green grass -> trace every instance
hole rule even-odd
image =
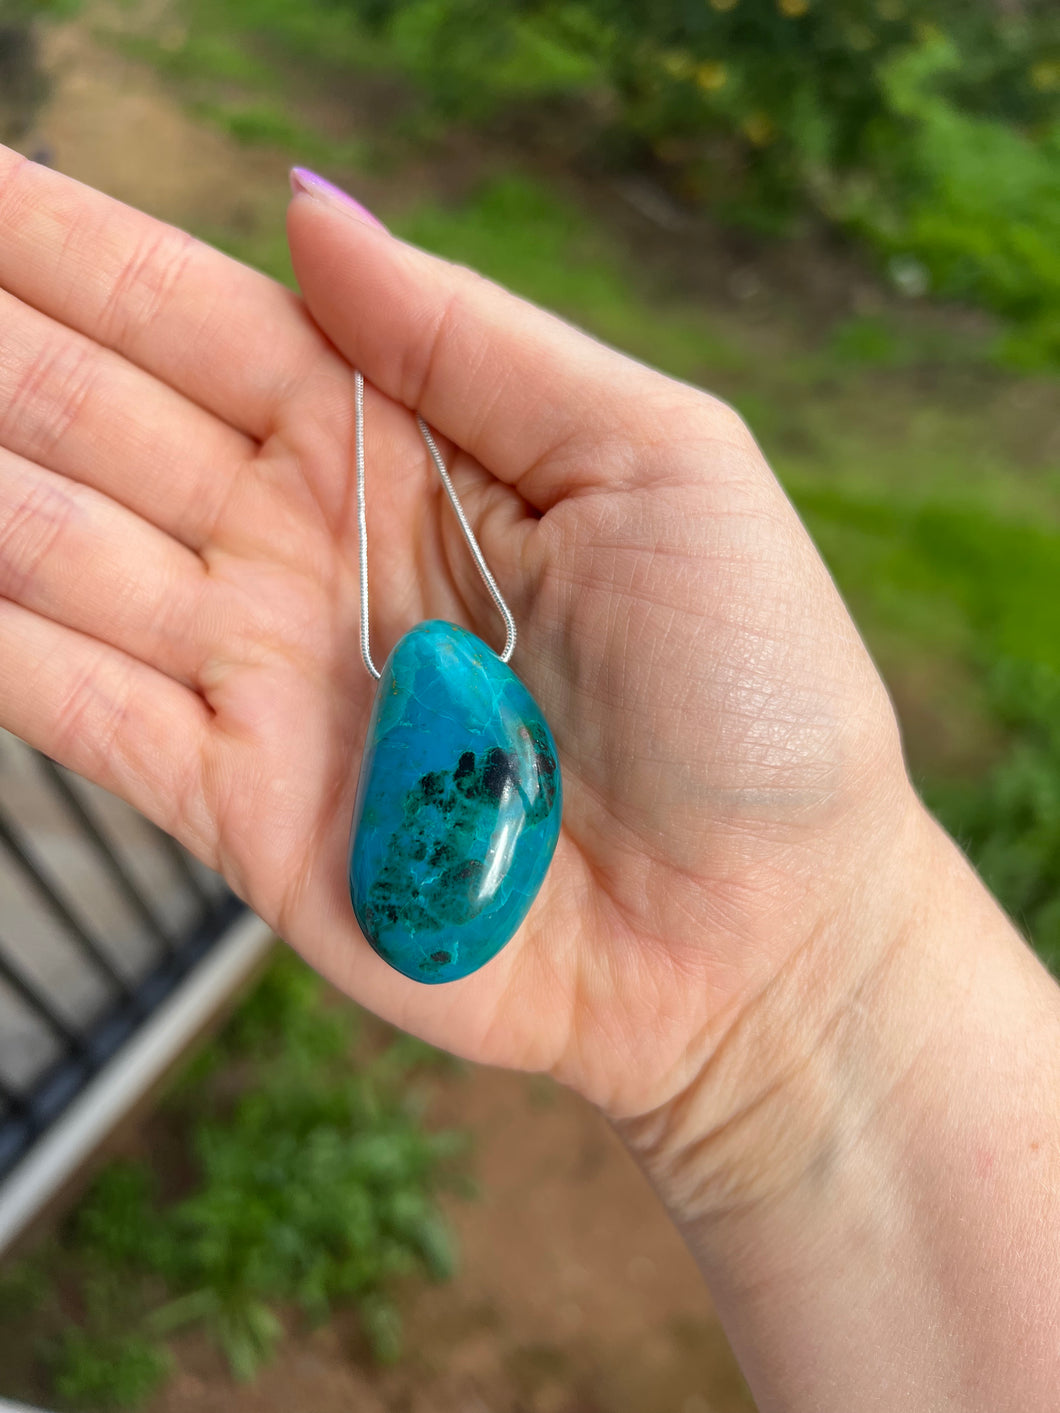
[[[1003,659],[1044,664],[1060,674],[1060,528],[990,515],[973,505],[942,501],[919,503],[879,493],[866,497],[804,481],[790,486],[839,582],[856,595],[868,615],[888,620],[906,604],[904,619],[918,636],[931,632],[926,620],[940,607],[957,646],[988,661]]]
[[[95,1336],[71,1327],[61,1338],[56,1355],[58,1371],[54,1390],[66,1406],[99,1410],[135,1409],[141,1405],[160,1387],[172,1369],[166,1350],[149,1338],[137,1333]]]
[[[433,93],[446,107],[446,73],[452,71],[461,91],[450,96],[463,115],[476,111],[474,85],[466,80],[476,71],[489,74],[489,83],[478,87],[520,99],[580,90],[599,79],[600,66],[536,25],[515,20],[501,31],[487,23],[468,25],[466,15],[456,16],[449,0],[420,0],[401,7],[385,29],[363,21],[353,6],[329,0],[305,0],[298,5],[286,0],[185,0],[180,12],[185,28],[160,43],[151,22],[130,41],[170,73],[197,84],[216,79],[262,83],[294,61],[328,74],[376,72],[404,74],[418,84],[439,85]],[[483,115],[493,111],[493,97]]]
[[[117,29],[105,24],[101,32],[128,52],[151,61],[165,73],[197,89],[217,81],[262,86],[272,85],[288,59],[303,60],[330,67],[370,65],[381,61],[381,50],[337,7],[315,0],[293,5],[289,0],[186,0],[177,13],[177,25],[160,32],[156,17],[148,15],[143,23],[131,5]]]
[[[296,156],[300,162],[344,168],[362,165],[367,159],[365,144],[352,140],[337,140],[327,138],[294,117],[282,106],[268,101],[248,102],[239,100],[222,102],[203,100],[193,105],[192,111],[205,121],[227,133],[242,145],[274,147]]]
[[[138,34],[105,35],[109,41],[133,57],[150,61],[184,89],[190,111],[204,122],[230,135],[239,145],[275,148],[304,163],[343,170],[368,164],[374,159],[369,144],[355,138],[330,136],[301,115],[299,107],[285,91],[291,80],[282,65],[264,55],[255,55],[231,34],[212,34],[190,26],[175,46]]]

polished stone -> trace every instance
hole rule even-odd
[[[435,983],[464,977],[490,960],[516,932],[540,887],[556,845],[561,817],[561,781],[554,742],[538,706],[514,672],[482,641],[466,630],[440,620],[421,623],[399,641],[383,669],[369,725],[355,808],[349,873],[351,897],[360,926],[377,952],[396,969],[417,980]]]

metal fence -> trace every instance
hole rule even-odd
[[[243,912],[243,906],[215,875],[192,859],[169,838],[112,797],[73,776],[0,731],[0,1182],[13,1170],[107,1064],[145,1025]]]

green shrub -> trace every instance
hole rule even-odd
[[[1048,668],[1010,662],[999,667],[994,674],[993,694],[996,712],[1010,732],[1010,746],[994,767],[981,779],[928,790],[929,801],[978,867],[988,886],[1027,934],[1047,964],[1060,974],[1060,674]]]
[[[893,118],[905,126],[904,141],[879,140],[875,184],[836,197],[836,213],[858,227],[888,254],[915,257],[923,265],[934,292],[983,304],[1025,325],[1025,331],[1005,347],[1009,358],[1025,363],[1060,361],[1060,120],[1035,134],[954,108],[944,93],[944,80],[961,68],[961,57],[951,42],[937,39],[905,54],[884,69],[884,86]]]
[[[319,981],[300,963],[287,959],[274,967],[231,1024],[221,1046],[229,1067],[252,1060],[254,1077],[233,1105],[219,1100],[220,1082],[196,1094],[191,1136],[199,1172],[194,1192],[177,1202],[159,1202],[144,1167],[117,1163],[99,1180],[77,1216],[78,1240],[112,1267],[129,1266],[163,1284],[168,1298],[151,1316],[150,1328],[161,1335],[192,1322],[204,1322],[224,1351],[235,1375],[248,1378],[267,1360],[282,1329],[274,1311],[296,1304],[310,1321],[322,1321],[337,1304],[357,1307],[377,1357],[395,1357],[400,1321],[391,1297],[394,1279],[419,1273],[441,1280],[453,1271],[453,1248],[434,1196],[447,1166],[463,1145],[459,1135],[427,1132],[405,1083],[409,1065],[390,1061],[389,1049],[362,1066],[351,1066],[352,1014],[348,1006],[321,1004]],[[184,1091],[176,1102],[190,1113],[190,1096]],[[417,1061],[432,1053],[422,1046]]]
[[[185,1307],[211,1324],[238,1375],[249,1376],[270,1351],[280,1328],[268,1316],[273,1305],[296,1303],[314,1323],[323,1320],[337,1303],[364,1307],[369,1337],[380,1325],[379,1309],[390,1309],[390,1325],[398,1323],[388,1297],[393,1278],[423,1271],[437,1279],[450,1275],[453,1261],[449,1237],[432,1198],[438,1166],[454,1152],[452,1136],[425,1133],[403,1098],[386,1094],[360,1074],[322,1084],[319,1073],[292,1074],[277,1074],[241,1100],[231,1115],[201,1122],[195,1139],[202,1179],[198,1191],[166,1212],[162,1242],[145,1248],[145,1265],[174,1291],[193,1297],[210,1292],[210,1302]],[[390,1353],[394,1340],[389,1336],[377,1353]],[[179,1323],[173,1307],[164,1324]]]
[[[1030,0],[1011,15],[998,6],[949,0],[669,0],[646,7],[638,0],[454,0],[324,0],[386,38],[392,56],[444,114],[482,119],[516,99],[579,92],[595,95],[578,122],[582,145],[660,167],[683,196],[767,233],[785,229],[799,212],[814,211],[867,237],[890,260],[900,285],[985,304],[1018,326],[999,351],[1010,361],[1032,367],[1060,360],[1060,8],[1045,0]]]
[[[63,1336],[56,1354],[55,1392],[66,1403],[94,1411],[135,1409],[147,1400],[168,1376],[171,1364],[166,1351],[149,1338],[138,1333],[97,1336],[72,1327]]]
[[[1018,16],[1005,16],[999,7],[956,0],[696,0],[662,0],[647,7],[638,0],[342,0],[324,0],[368,28],[389,35],[396,57],[421,72],[423,82],[450,101],[460,85],[467,103],[477,108],[484,91],[500,102],[514,87],[558,86],[592,77],[608,81],[619,98],[621,121],[650,140],[699,134],[714,121],[729,129],[743,124],[751,144],[792,146],[837,167],[859,162],[878,116],[889,112],[884,63],[937,31],[954,35],[968,61],[949,87],[960,105],[1017,122],[1035,122],[1047,108],[1060,29],[1049,0],[1028,0]]]
[[[275,963],[220,1036],[170,1091],[165,1117],[195,1159],[184,1193],[169,1191],[172,1176],[146,1161],[116,1160],[102,1172],[71,1218],[66,1252],[55,1249],[8,1272],[0,1296],[24,1307],[30,1294],[60,1287],[67,1293],[51,1312],[52,1335],[47,1351],[57,1397],[78,1409],[131,1408],[141,1404],[167,1375],[169,1337],[192,1324],[204,1328],[222,1351],[235,1378],[250,1379],[272,1355],[289,1311],[317,1323],[337,1308],[353,1308],[376,1359],[394,1360],[402,1347],[397,1285],[407,1277],[447,1278],[455,1265],[453,1242],[436,1200],[441,1186],[458,1180],[463,1136],[425,1128],[415,1076],[439,1057],[428,1047],[399,1037],[383,1046],[355,1045],[355,1015],[350,1005],[326,1002],[321,981],[289,955]]]

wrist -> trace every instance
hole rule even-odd
[[[1060,1113],[1060,991],[1004,917],[952,842],[918,805],[909,810],[889,857],[740,1017],[693,1085],[659,1111],[619,1125],[699,1259],[733,1344],[763,1410],[922,1407],[968,1410],[1033,1407],[1060,1375],[1060,1355],[1052,1335],[1060,1315]]]
[[[848,885],[836,892],[810,932],[758,994],[742,1004],[704,1064],[682,1090],[650,1113],[617,1121],[618,1130],[681,1224],[707,1222],[732,1211],[767,1206],[812,1177],[857,1119],[857,1108],[871,1109],[882,1102],[895,1076],[871,1053],[881,1034],[915,1027],[908,1003],[927,989],[927,978],[910,978],[923,959],[916,956],[924,896],[944,838],[910,790],[872,864],[851,865]],[[904,1037],[884,1048],[902,1052]]]

